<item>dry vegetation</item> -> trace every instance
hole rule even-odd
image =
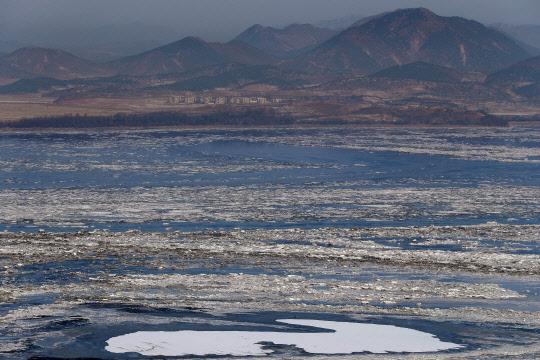
[[[94,116],[102,116],[113,115],[120,112],[127,113],[142,113],[163,110],[180,110],[180,106],[170,106],[164,103],[164,99],[140,98],[130,98],[124,99],[114,98],[88,98],[58,102],[54,102],[54,98],[44,98],[34,94],[21,94],[19,95],[0,95],[0,122],[15,120],[26,118],[50,116],[58,116],[68,114],[76,114]]]

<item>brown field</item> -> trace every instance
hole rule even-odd
[[[55,116],[69,114],[74,114],[95,116],[104,115],[113,115],[117,113],[139,113],[152,112],[164,110],[183,111],[190,113],[211,113],[224,106],[218,105],[190,104],[166,104],[167,96],[144,96],[124,98],[85,98],[55,102],[55,98],[43,97],[39,94],[18,94],[14,95],[0,95],[0,123],[7,121],[40,116]],[[372,98],[364,93],[364,101],[345,103],[337,100],[341,96],[335,96],[327,101],[299,101],[262,105],[275,108],[278,112],[291,114],[297,117],[309,119],[319,119],[338,118],[342,120],[353,121],[363,120],[368,121],[388,121],[392,122],[392,118],[387,118],[382,114],[364,114],[361,110],[367,107],[383,105],[385,101],[380,98]],[[485,102],[481,104],[467,104],[455,101],[459,105],[470,110],[485,109],[490,113],[495,115],[538,116],[539,108],[536,104],[528,103],[517,103]],[[289,94],[282,93],[280,97],[287,98]],[[371,91],[369,95],[374,95]]]
[[[22,94],[20,95],[0,95],[0,122],[40,116],[49,116],[69,114],[106,115],[112,115],[121,112],[133,113],[148,112],[163,110],[183,110],[187,106],[171,105],[165,104],[165,98],[137,98],[119,99],[101,98],[72,100],[55,103],[53,98],[44,98],[34,94]],[[188,108],[192,110],[200,105],[192,105]]]

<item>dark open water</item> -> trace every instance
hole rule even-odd
[[[0,230],[36,232],[40,228],[49,231],[72,231],[84,228],[106,228],[116,232],[134,229],[149,231],[199,230],[210,228],[299,228],[370,226],[449,225],[479,224],[489,221],[517,224],[535,224],[539,221],[537,204],[532,204],[530,188],[539,185],[539,167],[536,159],[539,147],[537,128],[461,130],[320,129],[190,130],[47,132],[0,133],[0,205],[11,207],[3,215],[0,211]],[[468,156],[479,149],[495,155],[519,150],[527,155],[517,161],[480,160],[486,156]],[[244,212],[227,216],[220,213],[227,202]],[[125,208],[134,206],[139,198],[140,210],[135,217],[125,216]],[[471,189],[471,203],[478,204],[470,209],[463,205],[468,191],[462,189]],[[45,207],[53,212],[43,215],[27,209]],[[280,197],[302,199],[276,204],[273,200]],[[188,207],[199,209],[191,215],[177,213]],[[440,146],[454,151],[448,155],[436,154]],[[399,214],[382,213],[384,205],[391,210],[400,209]],[[489,196],[483,209],[479,204]],[[407,149],[422,149],[411,154]],[[444,196],[438,200],[429,194]],[[331,199],[324,199],[324,194],[331,194]],[[76,209],[78,202],[84,210]],[[498,202],[496,191],[502,196]],[[128,203],[124,194],[131,196]],[[401,196],[400,189],[408,195]]]

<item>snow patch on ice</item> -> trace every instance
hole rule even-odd
[[[309,333],[303,332],[266,332],[244,331],[194,331],[190,330],[170,332],[160,331],[141,331],[111,338],[107,342],[106,350],[115,353],[137,352],[143,355],[176,356],[195,355],[199,356],[210,355],[226,355],[239,356],[262,355],[272,353],[272,349],[264,348],[264,344],[269,342],[279,345],[292,345],[314,354],[348,354],[362,352],[378,353],[395,352],[430,352],[461,348],[462,345],[441,341],[434,335],[416,330],[391,325],[313,320],[286,319],[277,321],[289,324],[308,326],[331,330],[332,332]]]

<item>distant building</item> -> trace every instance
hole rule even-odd
[[[177,104],[181,102],[182,102],[183,98],[174,96],[172,96],[168,98],[167,101],[168,104]]]
[[[213,104],[214,102],[213,98],[211,97],[200,97],[198,102],[202,104]]]
[[[280,99],[269,99],[265,97],[222,97],[196,96],[190,93],[187,93],[186,96],[171,96],[167,98],[166,103],[169,104],[192,104],[196,103],[203,104],[265,104],[271,102],[275,103],[283,101]]]

